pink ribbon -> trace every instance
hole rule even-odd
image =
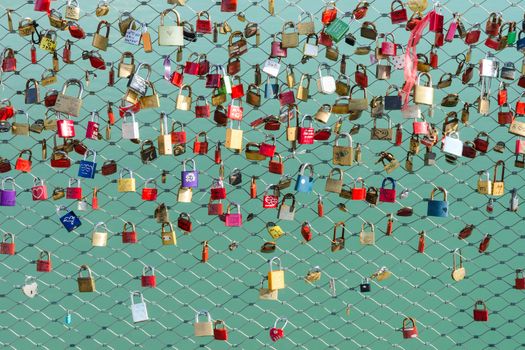
[[[435,10],[433,10],[428,13],[425,16],[416,26],[411,32],[407,46],[405,54],[405,66],[404,70],[405,84],[402,91],[404,95],[404,105],[403,109],[407,109],[410,96],[410,93],[416,83],[417,75],[417,64],[418,60],[416,47],[419,41],[422,36],[423,31],[426,27],[430,20],[431,16],[435,14]]]

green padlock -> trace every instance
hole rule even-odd
[[[284,235],[286,233],[281,229],[282,228],[273,222],[268,222],[266,226],[268,231],[268,232],[273,239],[277,239]]]
[[[333,41],[338,42],[343,39],[346,33],[348,32],[349,28],[349,24],[345,23],[342,19],[336,18],[326,29],[326,34],[330,35],[333,40]]]

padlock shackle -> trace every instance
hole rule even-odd
[[[143,267],[142,277],[143,276],[147,276],[146,274],[149,270],[151,273],[150,277],[151,276],[155,276],[155,268],[153,266],[147,265]]]
[[[128,232],[127,229],[128,223],[131,227],[131,230],[134,231],[136,231],[136,228],[134,223],[130,221],[126,221],[123,226],[123,232]]]
[[[273,257],[273,258],[269,260],[269,266],[270,272],[274,271],[273,268],[273,263],[276,262],[278,263],[278,270],[274,270],[276,271],[280,271],[282,270],[282,266],[281,261],[279,257]]]
[[[353,147],[353,141],[352,136],[348,133],[340,133],[336,136],[334,146],[339,146],[339,142],[340,138],[346,137],[349,141],[349,147]]]
[[[474,309],[477,310],[482,310],[486,311],[487,309],[487,307],[484,301],[482,300],[477,300],[474,305]],[[478,306],[482,306],[484,308],[480,309],[478,308]]]
[[[329,173],[327,179],[332,179],[332,176],[334,172],[338,172],[339,174],[339,180],[342,180],[344,174],[342,169],[337,167],[336,168],[332,168]]]
[[[333,238],[332,242],[336,242],[337,229],[340,225],[342,228],[342,233],[340,237],[340,238],[344,239],[345,237],[345,229],[346,227],[344,222],[340,221],[341,222],[337,222],[334,226],[333,233]]]
[[[381,188],[385,188],[386,183],[389,182],[392,184],[392,189],[395,190],[396,186],[396,181],[391,177],[387,177],[382,181],[382,185]]]
[[[78,278],[82,278],[81,275],[82,275],[82,271],[87,271],[88,275],[89,278],[92,279],[92,272],[88,265],[84,264],[80,266],[78,273]]]
[[[505,172],[505,165],[504,161],[500,160],[498,161],[497,161],[494,167],[494,174],[493,181],[495,182],[504,182]],[[499,181],[498,181],[497,176],[497,170],[499,165],[501,165],[502,166],[501,177]]]
[[[134,301],[134,297],[136,296],[140,297],[141,303],[144,304],[144,299],[143,294],[139,291],[130,291],[130,295],[131,303],[132,306],[137,304]]]
[[[414,318],[410,317],[405,317],[407,318],[404,318],[402,325],[403,330],[409,329],[413,329],[416,328],[416,320]],[[411,327],[407,327],[407,323],[410,322],[412,323],[412,325]]]
[[[198,323],[199,321],[199,316],[203,315],[203,316],[207,317],[207,321],[210,322],[212,321],[210,313],[206,310],[199,310],[201,311],[197,311],[195,315],[195,323]]]
[[[444,197],[444,201],[447,201],[447,196],[448,194],[446,190],[442,187],[437,187],[432,190],[430,196],[430,200],[434,200],[434,196],[436,191],[441,192],[443,193]]]
[[[9,239],[11,240],[11,244],[14,244],[15,239],[15,235],[13,233],[7,232],[3,234],[2,241],[1,243],[7,243],[8,238]]]
[[[129,178],[133,179],[133,171],[128,168],[122,168],[119,173],[119,179],[122,179],[125,172],[126,174],[126,171],[129,175]]]
[[[186,164],[187,162],[191,162],[193,165],[193,171],[196,171],[196,164],[194,159],[192,158],[188,159],[185,159],[182,163],[183,167],[183,171],[186,171]]]
[[[306,169],[307,167],[310,171],[310,177],[313,178],[315,174],[314,173],[314,169],[312,164],[308,163],[305,163],[301,165],[299,169],[299,175],[304,175]]]

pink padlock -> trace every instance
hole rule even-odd
[[[525,140],[518,139],[517,141],[516,139],[515,150],[515,154],[525,154]]]
[[[270,57],[273,58],[283,57],[287,57],[287,50],[286,48],[282,48],[281,42],[276,40],[278,39],[276,37],[274,34],[274,40],[271,44],[271,53]]]
[[[37,177],[34,180],[34,185],[32,188],[32,197],[33,201],[43,200],[47,200],[48,196],[47,189],[46,185],[44,184],[44,180]]]
[[[275,153],[276,149],[275,142],[275,137],[272,135],[266,138],[271,138],[272,142],[272,143],[267,142],[266,140],[262,142],[259,148],[259,153],[267,157],[273,157]]]
[[[417,119],[415,119],[413,123],[413,133],[416,135],[427,135],[429,131],[428,122],[426,122],[423,118],[423,121],[417,121]]]
[[[242,226],[242,215],[240,209],[240,205],[233,202],[229,204],[227,208],[227,212],[225,216],[225,226],[230,227],[237,227]],[[231,207],[232,205],[236,206],[237,210],[237,213],[231,213]]]
[[[88,121],[86,132],[86,138],[96,140],[98,139],[99,131],[99,124],[98,119],[99,121],[99,115],[97,111],[93,111],[91,114],[91,119],[92,120]]]
[[[66,138],[71,138],[75,137],[75,133],[74,124],[73,120],[67,119],[60,119],[60,114],[59,114],[57,122],[57,133],[59,137]]]
[[[445,41],[450,42],[452,42],[455,36],[457,30],[458,24],[457,20],[458,22],[457,14],[454,14],[454,20],[451,21],[446,35],[445,37]]]
[[[395,203],[396,199],[396,182],[393,178],[389,177],[386,177],[383,181],[381,186],[380,191],[379,201],[382,202]],[[392,187],[391,189],[385,188],[386,182],[388,181],[391,183]]]
[[[382,55],[391,56],[396,56],[397,54],[397,46],[394,41],[395,39],[393,33],[389,33],[385,35],[384,40],[381,44],[381,53]],[[392,41],[388,41],[388,37],[390,37]]]
[[[68,186],[66,189],[66,199],[74,199],[78,200],[82,199],[82,189],[80,183],[80,179],[70,178],[69,181]],[[76,186],[74,186],[74,185],[76,181]]]
[[[36,0],[34,3],[34,11],[45,12],[50,12],[50,4],[51,0]]]

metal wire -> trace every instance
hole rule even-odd
[[[161,1],[113,1],[105,18],[111,23],[110,48],[101,56],[116,67],[123,51],[132,51],[137,62],[147,62],[153,66],[152,80],[161,98],[161,108],[137,113],[142,138],[155,140],[159,133],[159,113],[165,110],[172,120],[182,121],[188,134],[187,153],[177,157],[162,156],[145,166],[140,159],[138,146],[120,138],[120,120],[112,128],[110,141],[85,140],[86,146],[97,151],[99,168],[109,158],[132,170],[137,180],[137,193],[117,193],[116,175],[81,181],[88,202],[94,186],[99,189],[100,210],[79,211],[71,200],[32,202],[30,191],[34,177],[44,178],[50,192],[56,187],[67,187],[68,177],[76,177],[77,165],[63,171],[50,167],[49,159],[41,160],[39,143],[44,137],[50,146],[54,142],[49,131],[24,137],[1,134],[0,156],[15,161],[22,148],[33,148],[33,168],[30,174],[11,171],[17,182],[17,207],[1,207],[0,233],[13,232],[16,236],[16,256],[1,256],[2,282],[1,345],[12,348],[41,347],[48,349],[60,347],[157,348],[321,348],[409,348],[495,347],[507,349],[522,347],[521,293],[512,289],[514,270],[522,267],[523,238],[519,230],[522,214],[508,211],[508,190],[521,187],[523,172],[513,166],[513,136],[496,123],[495,85],[493,81],[489,116],[480,117],[472,106],[468,125],[460,126],[460,140],[473,140],[480,131],[489,132],[491,147],[499,140],[507,144],[503,155],[491,151],[472,160],[464,158],[451,166],[437,149],[437,166],[424,167],[422,151],[414,159],[414,173],[407,173],[402,166],[393,172],[398,192],[410,188],[409,198],[373,207],[364,202],[349,201],[322,190],[331,165],[332,140],[299,147],[294,153],[286,139],[284,125],[277,134],[277,150],[285,157],[285,172],[294,177],[301,163],[308,162],[314,165],[316,182],[313,194],[296,194],[299,206],[294,222],[277,222],[288,233],[278,240],[275,255],[261,254],[259,247],[272,238],[266,233],[265,223],[276,220],[276,210],[262,209],[260,198],[264,187],[279,182],[279,176],[268,173],[266,161],[253,162],[223,147],[222,153],[227,175],[235,168],[242,170],[243,184],[234,187],[226,183],[228,199],[241,204],[245,224],[240,228],[228,228],[215,217],[206,215],[211,180],[220,174],[213,158],[213,146],[224,139],[225,131],[211,120],[195,119],[193,113],[174,110],[178,89],[163,79],[163,57],[176,54],[172,49],[155,44],[160,12],[170,6]],[[208,10],[214,22],[228,21],[234,30],[242,30],[248,21],[259,22],[261,41],[257,48],[252,37],[248,53],[242,57],[241,81],[245,87],[253,82],[254,64],[265,62],[274,35],[288,19],[294,21],[305,10],[316,17],[316,30],[320,30],[321,2],[276,0],[276,16],[269,16],[266,0],[238,4],[247,21],[240,22],[236,14],[222,13],[216,1],[189,1],[185,7],[177,7],[183,19],[194,24],[199,11]],[[94,13],[96,4],[81,3],[82,25],[89,37],[73,43],[73,65],[61,65],[57,84],[48,87],[59,89],[67,78],[83,79],[85,91],[81,117],[75,119],[77,135],[83,135],[92,110],[104,117],[108,101],[117,103],[126,91],[126,79],[117,80],[114,87],[107,87],[107,71],[95,70],[80,57],[83,50],[92,50],[91,39],[99,20]],[[359,132],[353,139],[363,147],[363,163],[344,168],[345,185],[362,176],[367,186],[379,187],[386,174],[375,162],[379,151],[391,151],[402,164],[407,153],[412,120],[403,118],[399,112],[388,113],[394,124],[401,123],[405,131],[401,148],[384,141],[369,141],[373,122],[367,111],[355,122],[344,121],[343,132],[359,125]],[[41,105],[23,105],[25,82],[51,66],[51,55],[38,49],[38,64],[29,63],[30,40],[7,30],[6,14],[0,17],[2,45],[17,50],[17,73],[3,73],[1,98],[9,98],[17,109],[27,110],[32,121],[43,117],[46,108]],[[182,211],[191,215],[194,229],[190,235],[177,230],[178,246],[161,247],[159,226],[152,215],[157,204],[140,200],[140,191],[147,178],[155,178],[160,189],[157,203],[167,203],[172,223]],[[457,11],[467,27],[485,20],[492,11],[501,12],[506,20],[520,21],[524,2],[446,1],[440,3],[447,22]],[[326,59],[322,48],[319,57],[301,65],[303,36],[300,43],[281,63],[294,65],[297,79],[303,72],[313,75],[309,101],[298,103],[301,114],[313,114],[325,103],[333,104],[334,96],[318,94],[315,84],[319,62],[328,63],[336,75],[340,64]],[[480,86],[472,82],[464,86],[456,76],[451,87],[436,91],[433,115],[426,118],[440,128],[447,112],[460,111],[464,102],[473,103],[480,94]],[[397,43],[405,45],[409,37],[403,26],[393,26],[388,17],[390,3],[371,0],[366,18],[349,24],[360,46],[376,44],[358,35],[362,21],[374,21],[380,33],[393,32]],[[506,196],[495,199],[493,214],[484,210],[488,197],[476,193],[477,172],[491,169],[499,158],[507,164]],[[347,54],[347,73],[351,77],[358,63],[366,64],[370,81],[367,98],[384,95],[389,84],[402,85],[403,71],[394,71],[388,82],[374,79],[375,69],[368,56],[353,55],[354,48],[341,41],[338,55]],[[155,50],[148,54],[124,42],[118,31],[118,16],[126,10],[148,26]],[[286,289],[280,291],[278,302],[258,301],[260,278],[267,274],[269,256],[279,256],[286,271]],[[226,343],[193,337],[193,322],[196,311],[207,308],[214,319],[224,320],[231,336]],[[213,43],[210,35],[198,35],[198,41],[185,47],[182,65],[192,52],[205,53],[212,64],[227,64],[228,35],[219,35],[219,43]],[[279,101],[265,98],[257,110],[244,105],[244,142],[261,142],[269,131],[248,126],[254,119],[279,113]],[[176,203],[182,159],[196,160],[201,182],[190,204]],[[456,56],[467,49],[462,40],[458,38],[438,49],[439,67],[431,73],[434,80],[456,69]],[[446,219],[426,217],[426,201],[435,185],[447,188],[451,215]],[[129,291],[143,291],[151,320],[133,325],[129,308]],[[66,205],[81,217],[82,226],[68,234],[55,216],[55,204]],[[97,293],[78,293],[75,278],[81,264],[89,264],[96,279]],[[345,220],[348,230],[346,250],[330,253],[333,224]],[[12,13],[15,21],[30,16],[44,28],[50,28],[46,16],[33,11],[32,1],[18,5]],[[452,281],[452,251],[462,247],[467,276],[463,282]],[[95,223],[106,222],[110,236],[107,248],[91,247],[91,234]],[[490,311],[490,323],[482,326],[472,321],[472,307],[477,299],[484,299]],[[191,151],[193,136],[207,130],[211,148],[207,156],[195,156]],[[393,275],[384,281],[371,280],[372,293],[359,293],[358,284],[385,265]],[[376,245],[360,246],[358,239],[361,223],[369,221],[376,226]],[[393,236],[384,236],[388,215],[407,205],[413,207],[415,216],[395,219]],[[419,338],[408,341],[402,339],[400,328],[404,316],[417,318]],[[136,245],[122,245],[120,235],[125,221],[135,222],[140,240]],[[35,273],[35,261],[41,249],[52,252],[53,273]],[[288,318],[284,339],[273,345],[268,332],[277,317]],[[140,288],[140,274],[146,265],[155,267],[158,285],[155,289]],[[27,274],[38,278],[39,294],[28,300],[19,290]],[[211,97],[202,79],[184,76],[193,89],[193,101],[200,95]],[[520,68],[522,57],[509,47],[495,56],[501,63],[510,61]],[[440,107],[441,97],[457,91],[461,100],[456,108]],[[311,242],[304,243],[299,228],[308,219],[315,236]],[[304,277],[313,266],[321,266],[321,280],[305,284]],[[472,47],[472,63],[476,64],[488,50],[481,42]],[[486,254],[476,252],[484,232],[494,236]],[[477,225],[473,235],[462,242],[455,236],[467,224]],[[417,254],[418,232],[426,230],[427,247],[424,254]],[[434,38],[428,32],[418,46],[418,52],[428,53]],[[200,263],[201,241],[209,242],[210,258],[207,264]],[[259,199],[249,200],[251,176],[257,176]],[[512,107],[523,91],[514,83],[508,87]],[[340,16],[352,11],[356,4],[336,2]],[[317,193],[323,196],[325,216],[317,217]],[[71,39],[67,32],[59,32],[59,56],[65,39]],[[96,73],[87,87],[84,70]],[[52,7],[64,13],[64,2],[52,2]],[[63,319],[70,309],[73,323],[65,326]],[[168,172],[167,183],[161,184],[160,177],[163,170]],[[337,119],[333,114],[327,126],[332,126]],[[287,82],[281,68],[280,84]],[[71,153],[77,164],[82,157]],[[238,249],[227,249],[235,241]],[[344,202],[347,212],[338,209]]]

